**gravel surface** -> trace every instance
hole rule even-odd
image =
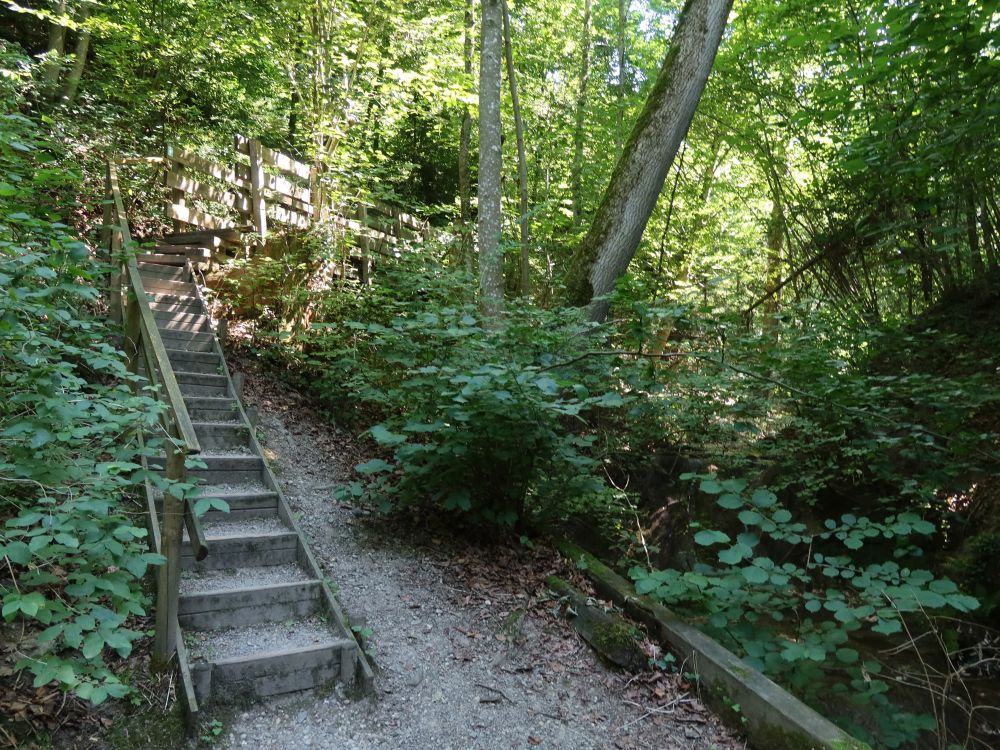
[[[290,532],[289,528],[276,516],[271,517],[249,518],[245,520],[229,520],[209,521],[204,523],[204,531],[206,538],[247,537],[269,535]]]
[[[180,584],[180,594],[206,593],[213,591],[222,591],[312,580],[304,570],[296,564],[205,571],[200,573],[191,570],[182,572]]]
[[[184,631],[185,642],[194,661],[222,660],[250,654],[256,654],[315,646],[337,640],[338,636],[328,625],[317,618],[300,618],[283,622],[258,624],[250,626],[203,631]]]
[[[376,668],[375,696],[352,701],[338,688],[333,694],[300,696],[221,716],[225,729],[220,739],[222,747],[259,749],[318,748],[330,750],[488,750],[512,748],[727,749],[746,748],[697,699],[696,688],[678,676],[657,672],[631,676],[606,669],[565,622],[555,617],[543,583],[545,573],[574,576],[551,550],[527,550],[462,544],[381,519],[332,499],[333,489],[350,478],[350,466],[365,458],[351,439],[322,421],[309,401],[256,371],[253,363],[239,363],[246,373],[245,400],[260,407],[264,450],[324,572],[339,586],[338,596],[354,623],[363,618],[371,629]]]

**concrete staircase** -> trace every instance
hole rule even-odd
[[[201,518],[209,552],[200,562],[185,534],[178,614],[183,648],[179,648],[183,670],[188,669],[197,703],[239,702],[311,689],[337,682],[366,691],[372,687],[372,671],[286,504],[239,399],[195,277],[192,261],[204,260],[208,248],[195,244],[175,245],[164,243],[153,253],[136,258],[147,296],[203,451],[193,464],[190,458],[188,476],[201,482],[200,496],[225,502],[228,512],[214,507]],[[150,488],[152,505],[157,506],[163,498]]]

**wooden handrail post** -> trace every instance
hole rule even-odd
[[[178,620],[177,616],[180,576],[182,530],[185,502],[174,497],[169,490],[164,492],[161,516],[161,552],[167,560],[157,571],[157,594],[154,657],[164,667],[169,661],[176,650]],[[169,441],[167,449],[165,478],[180,481],[185,478],[185,451]]]
[[[179,176],[183,176],[184,170],[184,165],[174,160],[174,151],[172,146],[167,145],[165,162],[166,166],[164,173],[163,181],[164,187],[168,186],[169,178],[172,172]],[[165,212],[168,217],[177,212],[170,211],[172,206],[183,208],[186,206],[184,191],[178,188],[172,188],[166,200],[166,210]],[[183,222],[176,218],[173,218],[173,228],[174,232],[181,232],[183,229]]]
[[[371,286],[371,255],[370,238],[368,232],[367,206],[362,203],[359,213],[359,222],[361,226],[361,231],[358,235],[362,252],[361,265],[361,281],[364,286]]]
[[[251,216],[255,230],[259,235],[262,243],[266,241],[267,227],[266,206],[263,191],[264,177],[263,164],[260,151],[260,143],[255,139],[248,139],[247,143],[250,163],[251,201]]]

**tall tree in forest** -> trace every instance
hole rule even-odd
[[[499,315],[503,309],[503,260],[501,244],[502,199],[501,186],[501,169],[502,159],[500,102],[501,94],[502,0],[483,0],[481,7],[479,106],[478,234],[479,244],[479,277],[480,299],[483,310],[489,316]]]
[[[582,216],[582,176],[584,135],[590,67],[591,26],[592,14],[592,0],[585,0],[581,40],[581,69],[575,116],[575,125],[573,137],[574,143],[573,159],[571,169],[571,199],[573,207],[573,227],[579,226]]]
[[[588,233],[572,258],[565,278],[568,303],[581,306],[590,304],[590,318],[599,321],[607,317],[608,303],[602,298],[612,290],[617,279],[624,273],[636,250],[679,146],[686,134],[714,61],[733,0],[686,0],[660,72],[616,167]]]
[[[518,293],[522,296],[530,294],[530,220],[528,208],[528,178],[524,130],[514,65],[509,11],[506,0],[501,0],[503,16],[504,45],[507,71],[515,129],[518,159],[519,214],[520,239],[521,243],[518,267],[519,273],[518,282]]]
[[[463,109],[461,126],[458,163],[458,185],[463,241],[462,251],[465,268],[471,274],[473,270],[473,253],[471,195],[471,179],[469,165],[471,142],[472,118],[468,104]],[[463,64],[466,80],[471,84],[473,75],[474,0],[467,0],[464,17],[463,52]]]

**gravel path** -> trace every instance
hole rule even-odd
[[[260,407],[264,449],[321,565],[340,589],[338,596],[355,622],[362,615],[372,631],[371,645],[377,667],[375,697],[352,701],[341,691],[256,706],[223,718],[222,747],[260,750],[306,748],[337,750],[450,750],[518,748],[725,749],[745,748],[694,697],[695,688],[676,675],[649,674],[631,677],[607,670],[566,624],[552,615],[541,580],[548,571],[572,576],[551,551],[454,545],[432,534],[390,524],[332,499],[332,490],[350,476],[350,466],[361,459],[356,443],[321,420],[301,396],[279,386],[248,364],[245,400]]]

